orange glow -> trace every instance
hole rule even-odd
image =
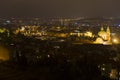
[[[5,48],[0,46],[0,60],[7,61],[5,60],[9,60],[9,51]]]

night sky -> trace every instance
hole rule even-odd
[[[120,16],[120,0],[0,0],[0,17],[4,16],[5,17],[12,17],[10,16],[19,17],[53,17],[57,16],[66,17],[73,16],[77,17],[84,16],[95,16],[93,17],[100,16]]]

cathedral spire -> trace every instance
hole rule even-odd
[[[105,28],[101,27],[101,31],[104,31],[104,29]]]
[[[110,35],[110,29],[108,25],[106,32],[107,32],[107,36],[109,43],[111,38]]]
[[[110,33],[110,29],[108,25],[106,32],[107,30],[107,33]]]

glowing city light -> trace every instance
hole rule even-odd
[[[113,43],[118,44],[119,42],[119,41],[116,37],[114,40],[113,38]]]
[[[92,37],[93,36],[92,32],[89,32],[89,31],[85,33],[85,36]]]

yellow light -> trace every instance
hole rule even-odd
[[[115,39],[112,41],[117,42],[117,40]]]
[[[103,38],[97,38],[95,42],[93,43],[98,44],[103,44],[105,42],[101,39]]]
[[[92,37],[93,33],[92,35],[92,32],[87,32],[86,31],[85,36]]]
[[[23,27],[22,26],[21,31],[24,31],[26,29]]]
[[[118,44],[119,43],[118,39],[113,39],[113,43]]]
[[[113,79],[117,79],[118,71],[116,69],[112,69],[110,73],[110,78]]]

